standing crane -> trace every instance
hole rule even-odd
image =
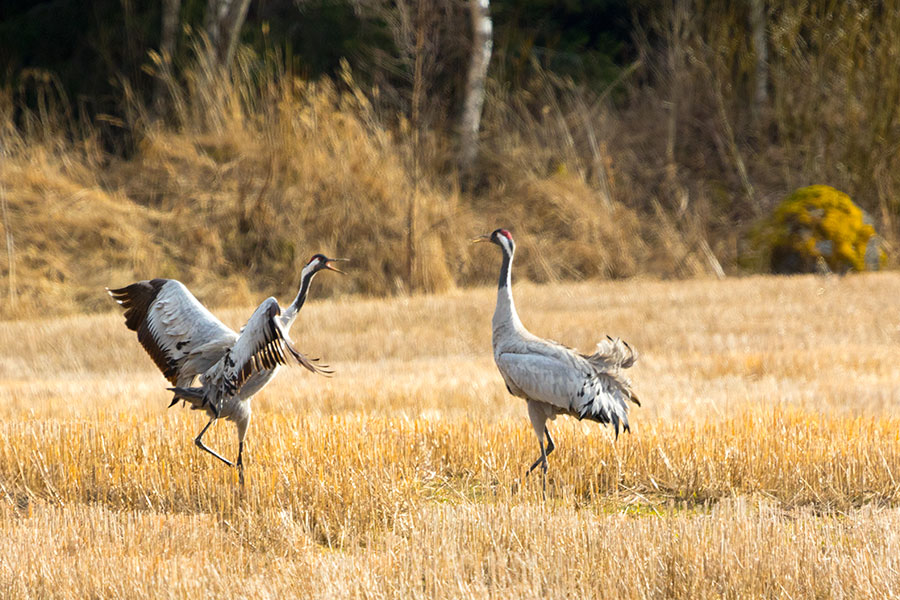
[[[540,455],[528,471],[527,476],[540,464],[543,472],[543,488],[546,493],[547,458],[556,447],[546,424],[560,414],[574,416],[580,420],[586,418],[604,424],[611,423],[618,438],[620,424],[624,432],[629,430],[627,415],[629,401],[641,405],[628,380],[620,371],[632,366],[636,359],[635,353],[623,340],[608,338],[600,342],[592,355],[586,355],[553,341],[536,337],[524,327],[517,314],[511,290],[511,267],[516,245],[506,229],[498,229],[488,235],[475,238],[472,242],[491,242],[500,247],[503,257],[499,280],[496,308],[492,320],[492,342],[495,361],[510,393],[526,400],[530,419],[540,446]]]
[[[112,298],[125,309],[126,327],[137,332],[138,340],[173,387],[168,389],[175,392],[170,408],[180,400],[190,404],[193,410],[204,410],[211,418],[195,439],[197,446],[230,466],[238,468],[241,485],[244,481],[242,457],[245,437],[251,419],[251,398],[268,384],[281,366],[293,361],[314,373],[329,375],[332,371],[299,353],[289,335],[289,330],[306,299],[312,279],[321,269],[342,272],[331,263],[348,259],[334,259],[316,253],[302,269],[300,288],[293,302],[283,311],[274,297],[267,298],[254,312],[238,334],[208,311],[181,282],[173,279],[144,280],[119,289],[106,289]],[[231,462],[203,443],[202,436],[221,417],[236,424],[239,446],[236,463]],[[194,387],[199,376],[200,387]]]

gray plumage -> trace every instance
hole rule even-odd
[[[546,422],[561,414],[611,424],[617,437],[620,429],[629,431],[628,412],[629,402],[640,404],[622,370],[631,367],[637,356],[626,342],[608,337],[597,344],[594,354],[586,355],[556,342],[536,337],[523,326],[516,311],[511,291],[511,268],[515,245],[508,231],[499,228],[489,236],[481,236],[475,241],[489,241],[499,246],[503,253],[496,308],[492,320],[492,341],[495,361],[510,393],[526,400],[530,419],[539,442],[541,453],[528,472],[541,465],[543,473],[547,472],[547,457],[555,447]]]
[[[141,281],[119,289],[106,290],[125,310],[126,327],[137,332],[139,341],[173,387],[168,389],[176,393],[169,407],[182,400],[196,410],[204,410],[211,418],[195,440],[196,445],[231,466],[237,466],[243,483],[242,457],[244,441],[251,418],[251,400],[276,374],[280,366],[294,362],[315,373],[331,374],[327,367],[316,364],[317,359],[309,359],[297,350],[288,332],[307,296],[311,280],[318,271],[325,269],[340,271],[331,265],[332,260],[317,253],[301,271],[301,285],[295,300],[283,312],[275,298],[270,297],[259,306],[238,334],[226,326],[202,305],[181,282],[169,278]],[[238,460],[234,464],[203,444],[202,438],[207,429],[220,417],[235,423],[239,442]]]

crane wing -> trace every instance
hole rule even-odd
[[[137,333],[139,341],[169,382],[175,385],[189,385],[196,375],[201,374],[218,361],[237,338],[237,334],[210,313],[181,282],[170,279],[154,279],[141,281],[119,289],[106,289],[112,298],[125,309],[126,326]]]
[[[573,389],[577,393],[586,374],[565,363],[557,358],[539,354],[504,352],[497,355],[496,362],[511,391],[516,395],[550,404],[563,411],[570,411],[572,402],[571,398]]]
[[[310,359],[298,351],[278,318],[282,312],[275,298],[268,298],[256,310],[243,328],[239,337],[224,358],[225,369],[223,374],[227,391],[234,394],[254,373],[274,369],[280,365],[287,365],[290,358],[312,372],[327,375],[333,373],[327,367],[314,364],[318,359]]]
[[[616,373],[599,372],[584,358],[574,354],[569,357],[555,357],[538,354],[521,354],[505,352],[499,354],[496,359],[499,368],[511,391],[516,395],[555,406],[560,412],[572,414],[580,419],[586,418],[603,423],[612,423],[618,436],[620,422],[624,431],[629,429],[627,417],[628,400],[638,401],[631,391],[628,381]]]

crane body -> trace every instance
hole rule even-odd
[[[210,420],[195,439],[195,445],[231,466],[237,466],[243,484],[243,445],[252,414],[251,400],[276,374],[280,366],[294,362],[315,373],[330,374],[330,370],[317,364],[317,359],[309,359],[297,350],[288,332],[307,296],[310,282],[318,271],[326,269],[342,272],[330,263],[337,261],[316,253],[302,271],[300,290],[292,303],[283,312],[275,298],[269,297],[256,309],[239,333],[230,329],[201,304],[180,281],[169,279],[156,279],[137,282],[123,288],[106,290],[125,310],[126,327],[137,332],[138,340],[172,386],[174,394],[170,407],[182,400],[193,409],[205,411]],[[233,463],[205,445],[201,438],[217,419],[225,419],[235,423],[239,442],[238,460]]]
[[[608,337],[598,344],[593,354],[586,355],[556,342],[535,336],[524,327],[516,311],[511,289],[511,269],[515,248],[511,233],[499,228],[490,235],[476,238],[477,242],[489,241],[499,246],[503,253],[495,311],[492,320],[492,343],[495,362],[510,394],[526,400],[529,418],[539,442],[540,454],[527,473],[541,465],[546,487],[547,456],[556,448],[546,423],[561,414],[612,425],[617,437],[620,429],[629,432],[628,413],[629,402],[640,403],[629,381],[621,371],[634,365],[637,356],[626,342]]]

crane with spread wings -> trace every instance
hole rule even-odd
[[[268,298],[257,308],[239,333],[229,328],[204,307],[182,283],[173,279],[156,279],[137,282],[119,289],[106,289],[112,298],[125,309],[126,327],[137,332],[138,340],[173,387],[167,389],[175,393],[170,407],[181,401],[191,405],[192,409],[205,411],[211,418],[195,439],[196,445],[230,466],[237,466],[242,484],[244,441],[251,418],[251,398],[270,382],[281,365],[296,363],[315,373],[329,375],[332,371],[298,351],[289,335],[289,330],[306,299],[312,278],[323,269],[343,273],[331,263],[347,259],[332,259],[316,253],[302,270],[300,288],[293,302],[284,311],[274,297]],[[203,434],[221,417],[236,424],[239,446],[237,460],[233,463],[202,443]]]

